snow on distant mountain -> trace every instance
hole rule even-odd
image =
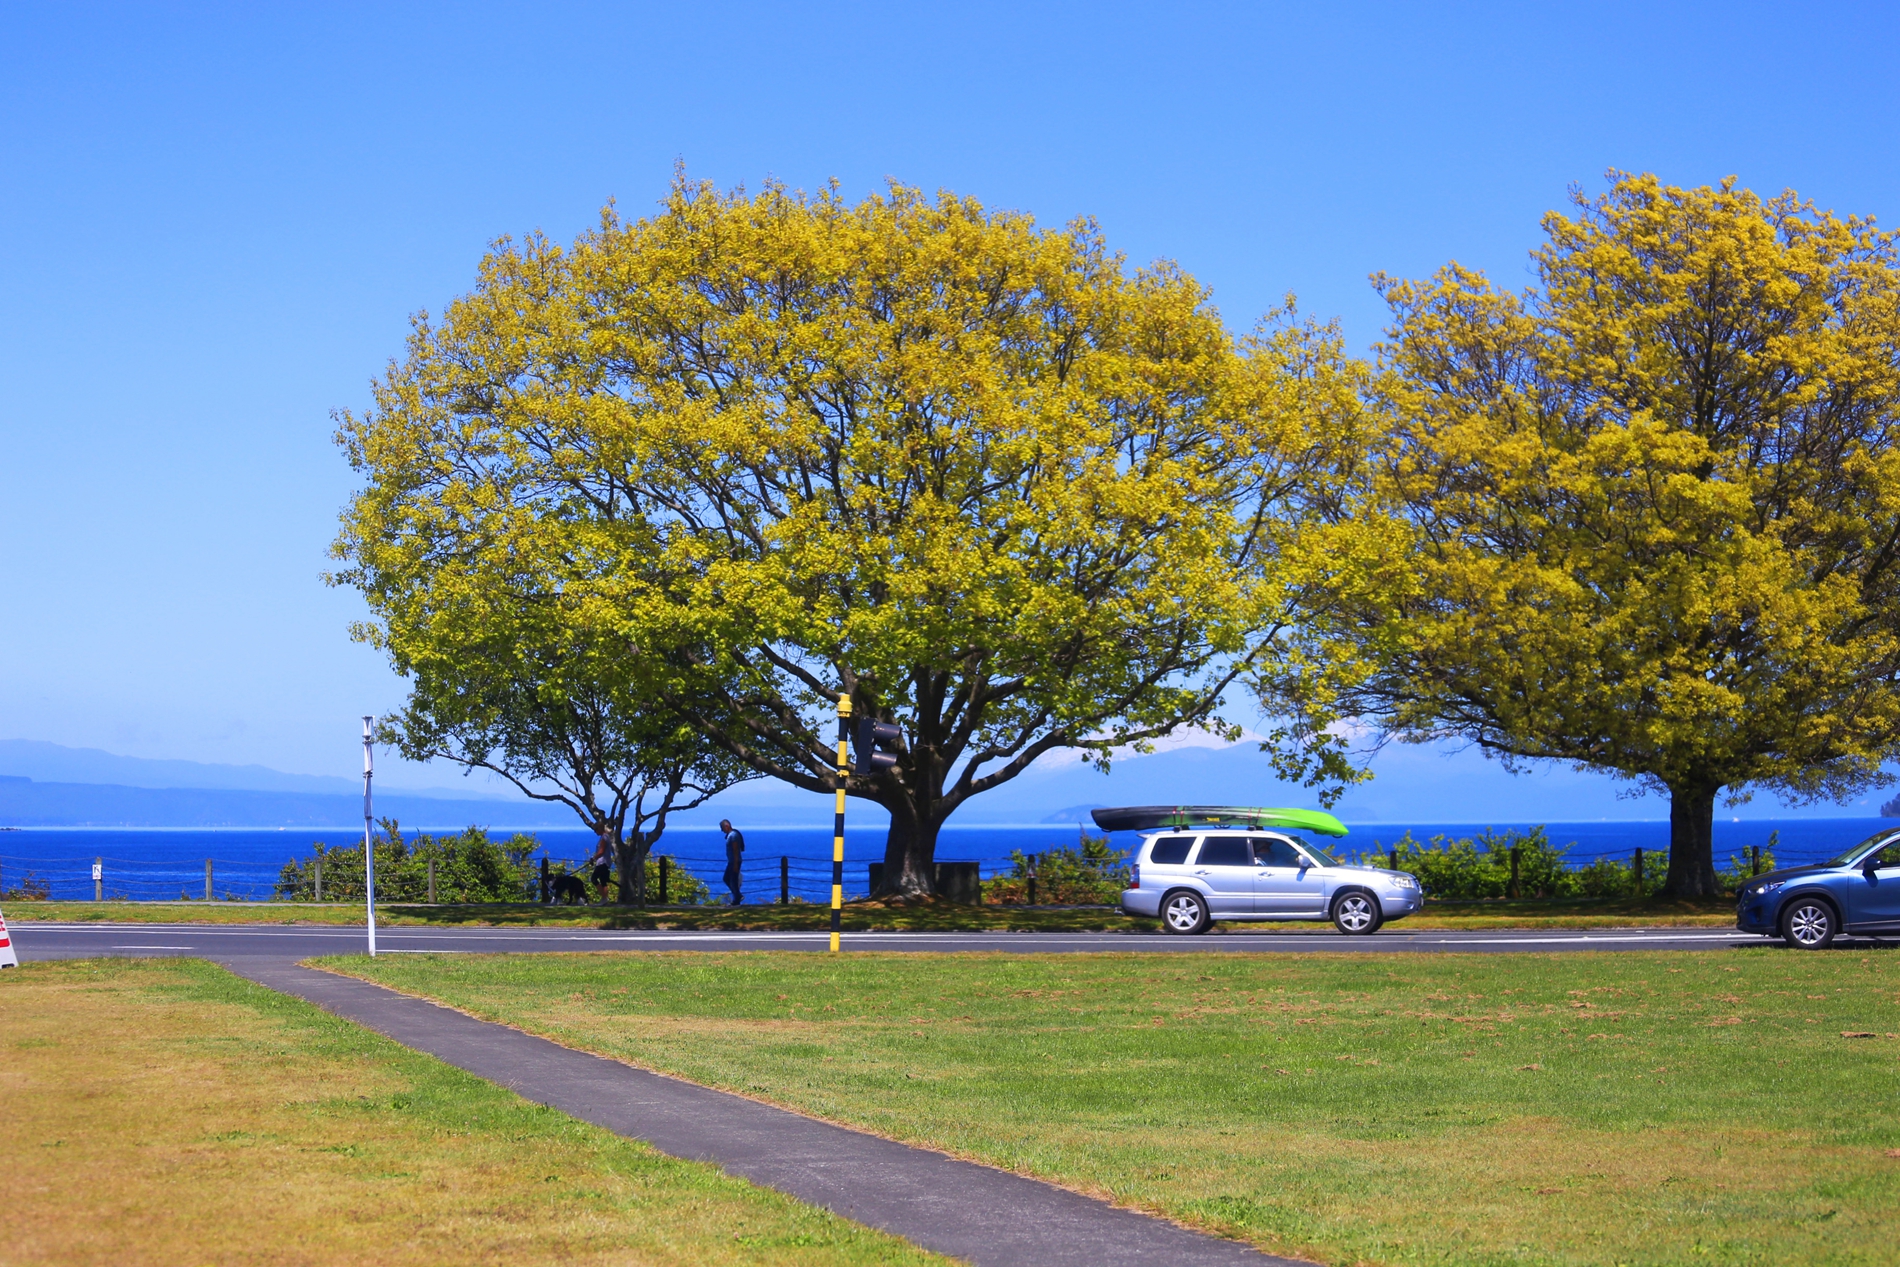
[[[44,783],[101,784],[150,789],[212,789],[346,795],[362,791],[360,779],[285,773],[259,765],[232,765],[128,757],[88,748],[73,748],[45,742],[15,739],[0,741],[0,774],[27,778]],[[461,788],[389,786],[407,796],[448,798],[458,800],[514,800],[514,794],[501,794],[472,782]]]

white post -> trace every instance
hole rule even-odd
[[[373,775],[372,740],[372,716],[363,716],[364,797],[366,897],[368,940],[368,953],[373,958],[376,954],[376,932],[374,898],[374,881],[371,786]]]

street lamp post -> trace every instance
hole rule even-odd
[[[372,736],[373,716],[363,716],[363,723],[364,799],[366,896],[368,952],[372,958],[376,955],[376,937],[372,820],[372,790],[373,767]]]

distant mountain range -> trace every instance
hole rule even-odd
[[[39,782],[118,785],[133,788],[192,788],[347,795],[361,792],[361,778],[289,774],[259,765],[233,765],[128,757],[88,748],[73,748],[46,742],[14,739],[0,741],[0,775],[22,776]],[[390,787],[404,795],[475,801],[517,799],[511,794],[499,795],[482,788]]]
[[[0,827],[333,827],[361,822],[360,782],[344,778],[288,774],[262,767],[148,760],[30,741],[0,741]],[[1485,823],[1666,819],[1667,802],[1655,796],[1629,796],[1632,784],[1557,768],[1516,776],[1471,750],[1392,746],[1374,758],[1375,780],[1349,790],[1335,811],[1348,822]],[[1105,775],[1066,754],[1047,758],[1016,779],[967,803],[950,821],[962,825],[1087,823],[1090,809],[1108,805],[1173,804],[1315,805],[1312,791],[1281,783],[1254,742],[1225,746],[1194,737],[1162,752],[1122,756]],[[565,807],[516,796],[378,787],[374,811],[414,827],[576,827],[579,823]],[[728,815],[742,827],[818,825],[830,821],[832,800],[762,778],[738,786],[673,820],[679,826],[709,825]],[[1747,819],[1870,816],[1897,808],[1869,795],[1850,805],[1790,806],[1764,795],[1739,808],[1716,807],[1718,815]],[[856,827],[885,821],[881,808],[853,799],[849,812]]]
[[[22,777],[0,775],[0,827],[355,827],[362,823],[362,795],[181,788],[148,788],[106,784],[42,782]],[[471,824],[516,827],[576,826],[576,819],[564,806],[529,801],[455,800],[434,796],[393,793],[376,795],[373,808],[377,818],[392,817],[409,827],[458,829]]]

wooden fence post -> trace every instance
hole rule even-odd
[[[1513,900],[1520,898],[1520,879],[1519,881],[1521,851],[1519,846],[1513,845],[1510,850],[1509,860],[1510,864],[1510,875],[1508,895]]]
[[[315,854],[314,865],[314,901],[320,904],[323,900],[323,857],[320,850]]]
[[[1644,849],[1639,846],[1634,849],[1633,860],[1633,876],[1636,896],[1640,899],[1644,894]]]
[[[103,901],[103,857],[96,857],[92,870],[92,874],[95,887],[95,901]]]
[[[1760,860],[1761,846],[1755,845],[1750,848],[1751,856],[1751,877],[1760,875]]]
[[[1029,871],[1027,881],[1027,900],[1026,905],[1033,906],[1037,904],[1037,898],[1036,855],[1029,855]]]
[[[428,859],[427,874],[427,899],[429,904],[434,905],[437,900],[436,882],[437,866],[436,859],[433,855]]]
[[[780,897],[779,901],[781,905],[789,905],[789,857],[781,855],[780,865]]]
[[[205,899],[208,903],[214,899],[213,859],[207,858],[205,864]]]
[[[549,859],[544,855],[540,861],[540,900],[543,905],[549,901],[550,889]]]

